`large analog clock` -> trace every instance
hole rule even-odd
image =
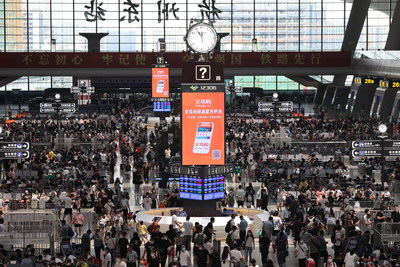
[[[198,23],[191,26],[188,31],[185,38],[188,46],[195,52],[202,54],[211,52],[216,46],[218,40],[218,36],[216,31],[210,24],[202,23]]]

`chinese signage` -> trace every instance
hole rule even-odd
[[[30,144],[26,142],[1,142],[0,145],[0,159],[24,159],[29,158],[29,152]]]
[[[152,97],[155,98],[164,98],[169,97],[169,69],[167,68],[152,68]]]
[[[86,21],[91,22],[96,22],[97,20],[106,21],[108,18],[115,19],[116,12],[109,12],[109,8],[112,9],[112,7],[107,7],[107,4],[100,0],[87,0],[87,4],[83,4],[85,10],[82,15],[84,16]],[[166,0],[154,1],[154,9],[157,9],[157,19],[158,23],[172,19],[179,20],[179,12],[185,13],[186,4],[182,3],[178,3]],[[138,0],[127,0],[123,1],[120,1],[120,5],[118,15],[119,22],[125,22],[130,23],[139,22],[143,16],[142,1]],[[215,0],[204,0],[199,4],[197,5],[200,19],[193,19],[199,21],[215,22],[218,19],[220,19],[219,14],[223,12],[219,9],[218,9]]]
[[[186,62],[182,69],[181,121],[182,137],[182,165],[225,165],[225,88],[222,63],[212,62]]]
[[[156,54],[151,52],[141,53],[68,53],[33,52],[31,53],[26,52],[4,52],[0,54],[0,68],[107,68],[152,68],[154,58]],[[347,52],[245,52],[223,52],[214,54],[214,62],[208,62],[213,68],[212,63],[220,62],[224,68],[265,68],[288,67],[347,67],[351,66],[351,53]],[[168,63],[171,68],[182,68],[182,62],[187,62],[191,60],[190,55],[185,52],[173,52],[165,54],[168,58]],[[195,73],[194,71],[191,75],[203,81],[207,81],[208,75],[208,67],[199,67]],[[217,75],[212,74],[211,79],[218,79]]]
[[[73,113],[76,111],[75,108],[75,103],[40,103],[40,112],[43,113],[59,113],[57,112],[64,113]]]
[[[225,152],[225,144],[224,140],[225,134],[225,96],[224,92],[182,92],[182,165],[220,165],[224,164]]]
[[[400,156],[400,141],[392,140],[362,140],[358,141],[352,141],[352,157],[370,157],[393,156]]]

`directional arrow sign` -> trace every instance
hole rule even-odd
[[[276,112],[274,111],[281,112],[291,112],[293,111],[293,107],[275,107],[277,108],[273,107],[259,107],[258,110],[260,112]]]
[[[74,108],[75,107],[75,103],[62,103],[61,102],[60,107],[64,108],[62,107],[70,108]]]
[[[364,157],[362,156],[374,157],[381,156],[381,151],[379,150],[363,150],[356,149],[352,150],[352,156],[354,157],[359,156]]]
[[[359,141],[353,141],[352,144],[352,148],[380,148],[381,146],[381,141],[379,140],[363,140]]]
[[[30,148],[30,144],[26,142],[1,142],[0,145],[0,149],[3,150],[28,150]]]
[[[352,148],[355,149],[359,148],[362,149],[366,149],[381,148],[382,144],[382,141],[380,140],[362,140],[358,141],[353,141],[352,144]],[[384,149],[388,149],[400,147],[400,141],[389,140],[385,140],[383,144],[384,145]]]
[[[270,102],[259,102],[258,105],[260,107],[274,107],[274,103]]]
[[[283,108],[285,106],[288,107],[293,107],[293,102],[289,101],[291,102],[280,102],[280,104]]]
[[[69,113],[74,113],[76,111],[75,108],[60,108],[59,110],[60,112]]]
[[[40,107],[43,108],[49,107],[53,107],[54,104],[57,104],[55,103],[40,103]]]
[[[29,151],[11,152],[6,152],[0,151],[0,159],[20,159],[29,158]]]

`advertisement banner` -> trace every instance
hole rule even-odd
[[[196,92],[196,85],[192,85],[192,92],[184,92],[183,87],[182,98],[182,165],[224,165],[225,153],[225,105],[224,92]]]
[[[162,98],[169,97],[169,69],[167,68],[152,68],[152,97],[155,98]]]

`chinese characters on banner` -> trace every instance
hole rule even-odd
[[[225,157],[225,105],[224,92],[182,92],[182,165],[223,165]]]
[[[140,21],[139,14],[139,9],[142,13],[140,0],[126,0],[121,2],[122,6],[119,21],[126,21],[129,23],[138,22]],[[90,22],[94,22],[98,20],[106,20],[107,15],[107,11],[104,4],[101,0],[90,0],[88,4],[84,5],[85,10],[84,14],[86,21]],[[158,13],[158,23],[169,20],[172,15],[175,20],[179,20],[178,12],[181,10],[177,3],[173,2],[167,2],[167,0],[158,0],[155,4],[157,7]],[[195,19],[196,21],[201,22],[205,20],[210,21],[214,23],[216,19],[220,19],[219,14],[223,12],[216,7],[216,0],[203,0],[201,4],[198,4],[201,19]],[[185,4],[181,4],[179,5],[185,6]]]
[[[151,68],[153,63],[154,53],[62,53],[34,52],[30,53],[22,52],[9,52],[5,53],[0,53],[0,68]],[[222,52],[214,54],[214,61],[222,63],[224,68],[255,68],[290,67],[351,67],[351,53],[347,52],[241,52]],[[181,68],[183,62],[187,62],[189,58],[187,53],[166,53],[170,68]]]

